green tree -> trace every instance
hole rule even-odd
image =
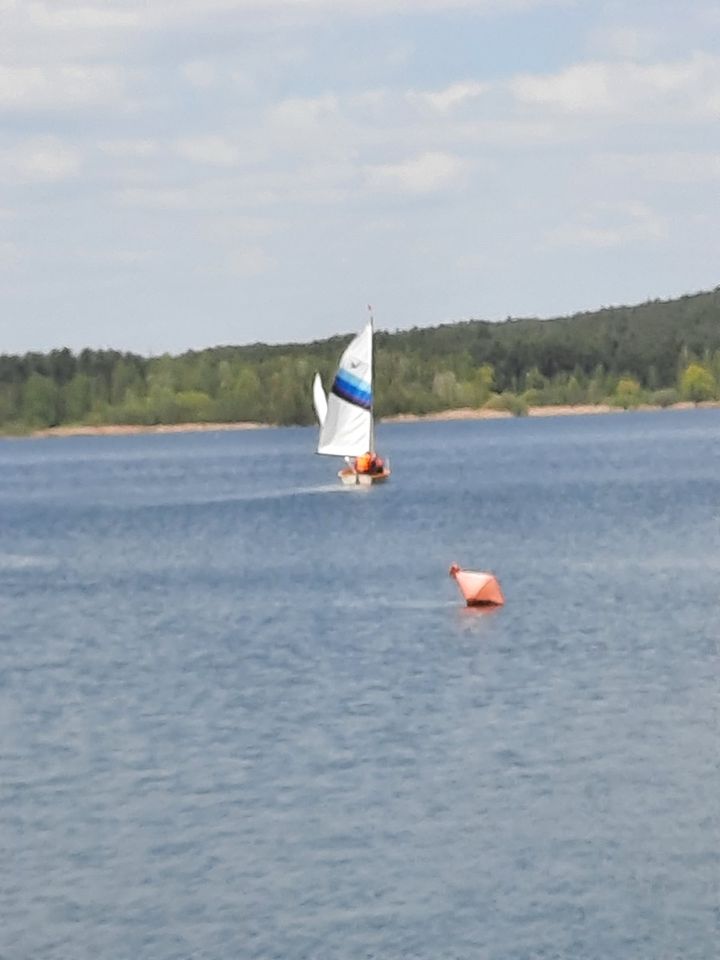
[[[545,388],[547,381],[545,377],[540,372],[537,367],[532,367],[525,373],[525,391],[533,390],[536,391],[541,391]]]
[[[20,400],[21,390],[18,384],[12,383],[0,383],[0,425],[5,424],[9,424],[19,419],[21,411],[20,409],[21,405]]]
[[[711,370],[699,362],[689,363],[682,373],[680,380],[680,391],[684,399],[696,402],[713,399],[716,393],[716,383]]]
[[[252,421],[259,420],[264,416],[260,375],[250,364],[244,364],[234,370],[229,365],[225,369],[221,364],[220,375],[220,385],[217,404],[217,414],[220,420],[231,422]]]
[[[523,318],[497,323],[477,320],[393,333],[378,332],[376,339],[375,396],[377,414],[422,413],[458,405],[481,406],[496,392],[504,409],[517,406],[511,398],[520,394],[525,403],[604,402],[633,406],[645,398],[668,404],[676,393],[695,401],[720,396],[720,288],[701,294],[550,319]],[[259,420],[265,422],[306,423],[313,419],[310,391],[313,372],[318,370],[329,387],[338,358],[351,338],[349,334],[307,344],[227,346],[150,359],[110,350],[83,350],[76,356],[67,347],[49,352],[0,357],[0,422],[10,428],[59,422],[174,422],[185,419]]]
[[[214,405],[210,397],[202,391],[195,390],[191,391],[181,391],[174,396],[175,409],[175,416],[178,422],[208,422],[214,420]]]
[[[114,366],[111,374],[110,401],[113,405],[121,404],[126,398],[128,392],[132,391],[134,395],[138,395],[144,390],[144,381],[138,365],[126,358],[121,358]]]
[[[585,400],[585,392],[578,380],[575,376],[570,376],[564,389],[565,399],[566,404],[577,405],[581,403]]]
[[[587,399],[589,403],[596,404],[600,403],[607,398],[611,391],[608,388],[607,380],[604,368],[601,363],[593,371],[587,387]]]
[[[476,369],[473,380],[473,388],[475,404],[480,407],[487,402],[495,386],[495,372],[491,363],[483,363]]]
[[[451,407],[457,403],[458,397],[458,386],[456,377],[454,372],[449,370],[435,372],[432,383],[432,392],[442,404]]]
[[[641,388],[639,382],[634,378],[630,376],[625,376],[620,378],[617,385],[614,397],[616,403],[626,409],[639,404],[641,399]]]
[[[78,373],[66,384],[62,391],[62,396],[64,415],[64,419],[71,422],[81,422],[91,408],[92,402],[92,384],[90,379],[86,374]]]
[[[59,421],[59,391],[57,386],[50,378],[33,372],[26,382],[23,393],[22,413],[25,421],[34,426],[47,427],[56,425]]]

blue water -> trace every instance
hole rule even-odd
[[[3,960],[182,960],[186,958],[488,960],[645,960],[717,958],[720,896],[718,650],[720,563],[720,410],[593,417],[381,426],[379,439],[395,470],[390,484],[370,490],[340,488],[333,461],[311,455],[315,434],[311,429],[2,442],[0,446],[0,955]],[[508,602],[494,614],[465,610],[446,571],[451,562],[497,572]]]

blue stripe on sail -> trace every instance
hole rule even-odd
[[[369,384],[341,368],[337,373],[331,389],[334,394],[348,402],[368,410],[372,408],[372,391]]]

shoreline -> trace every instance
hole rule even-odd
[[[627,409],[606,404],[550,405],[529,407],[524,417],[532,418],[618,414],[633,412],[646,412],[677,411],[707,408],[720,408],[720,401],[707,401],[696,403],[689,401],[682,401],[664,407],[659,405],[641,404]],[[455,420],[482,420],[515,418],[517,416],[510,411],[467,408],[459,408],[450,410],[424,414],[400,414],[384,418],[379,422],[388,423],[421,422],[441,422]]]
[[[274,425],[255,422],[216,423],[196,422],[175,424],[133,425],[128,424],[88,425],[66,425],[35,430],[24,436],[32,438],[40,438],[82,436],[109,436],[151,434],[167,434],[195,432],[242,431],[265,429],[273,429]]]
[[[276,425],[256,422],[212,423],[191,422],[178,424],[134,425],[125,424],[93,425],[68,425],[39,429],[26,434],[0,434],[0,439],[55,438],[82,436],[117,436],[151,434],[169,434],[199,432],[242,431],[276,429]],[[628,412],[652,412],[715,408],[720,408],[720,401],[707,401],[696,403],[684,401],[664,407],[657,405],[642,404],[627,410],[606,404],[554,405],[529,407],[526,416],[532,418],[620,414]],[[516,417],[510,411],[475,408],[458,408],[426,414],[399,414],[381,418],[380,423],[441,422],[454,421],[509,419]]]

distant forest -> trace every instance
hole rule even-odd
[[[531,405],[609,403],[627,408],[647,402],[667,406],[679,400],[720,400],[720,286],[713,291],[629,307],[618,307],[553,319],[511,319],[498,323],[475,320],[422,329],[375,334],[375,382],[376,412],[379,417],[402,413],[421,414],[461,407],[489,407],[523,415]],[[352,334],[306,344],[225,346],[151,358],[109,350],[82,350],[78,355],[67,349],[0,357],[0,431],[9,435],[62,424],[157,424],[254,421],[270,424],[308,424],[314,420],[310,384],[317,369],[329,387],[341,351]]]

